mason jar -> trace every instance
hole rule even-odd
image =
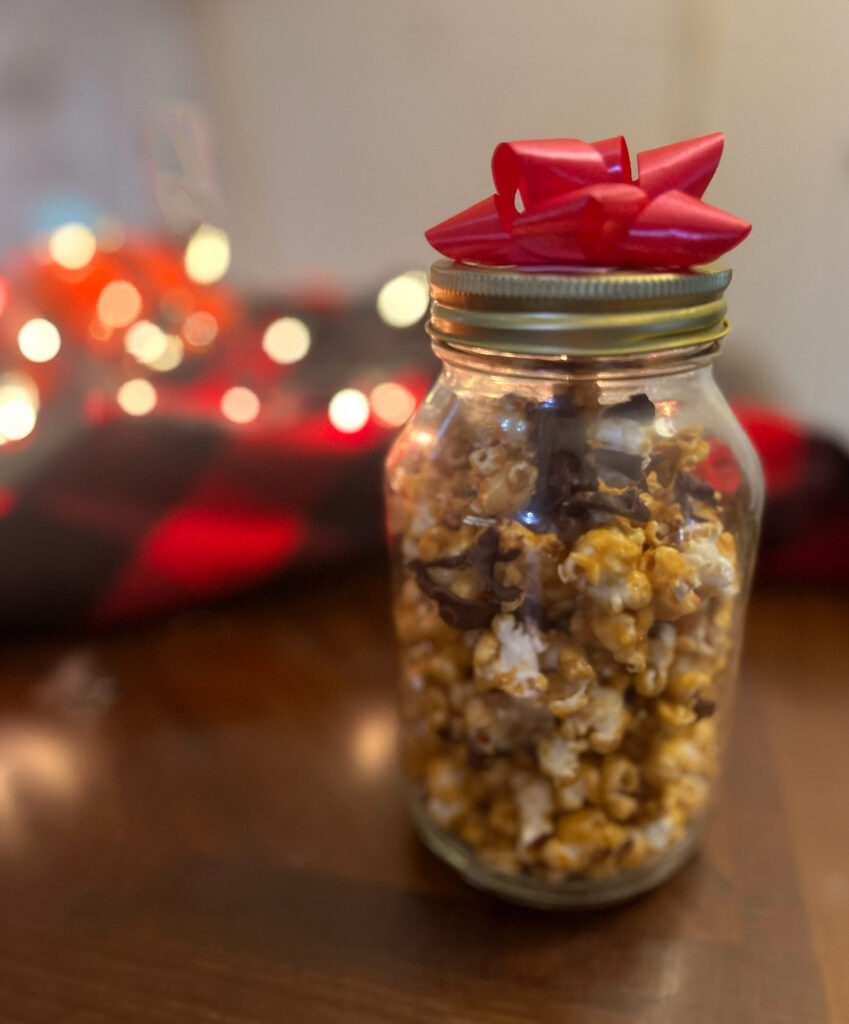
[[[724,296],[730,270],[679,273],[511,270],[439,261],[430,269],[432,307],[428,330],[443,370],[426,400],[397,439],[387,461],[388,529],[394,567],[394,609],[400,650],[402,759],[413,817],[427,845],[474,885],[526,904],[565,907],[605,904],[629,898],[662,882],[692,854],[716,789],[731,709],[762,503],[762,478],[756,455],[713,379],[712,364],[728,329]]]

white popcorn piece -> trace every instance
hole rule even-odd
[[[522,848],[527,848],[539,839],[551,835],[553,831],[554,798],[550,784],[543,778],[531,776],[519,776],[514,782],[514,794],[519,816],[519,826],[518,845]]]
[[[524,698],[534,697],[547,688],[547,679],[540,673],[538,656],[545,645],[538,634],[527,629],[510,614],[496,615],[492,623],[492,632],[483,636],[475,651],[477,669],[482,678],[515,697]],[[491,645],[488,641],[494,636],[495,650],[491,658],[487,657]]]
[[[567,782],[575,780],[578,776],[579,768],[579,758],[574,746],[558,732],[547,736],[540,740],[537,745],[537,753],[540,769],[547,775],[559,782]]]
[[[721,532],[721,526],[710,524],[700,524],[694,527],[685,527],[686,535],[681,547],[681,553],[688,566],[697,574],[700,586],[718,594],[730,595],[737,592],[735,564],[719,550],[718,542]]]

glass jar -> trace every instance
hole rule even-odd
[[[396,441],[387,461],[388,528],[395,575],[395,615],[401,655],[402,758],[413,815],[427,845],[473,884],[514,900],[540,906],[588,906],[624,900],[657,885],[681,865],[694,847],[716,784],[731,708],[762,502],[762,479],[757,457],[714,381],[711,365],[727,327],[723,295],[731,272],[685,273],[514,271],[439,261],[431,269],[432,310],[428,330],[444,367],[430,394]]]

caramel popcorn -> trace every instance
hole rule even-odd
[[[741,579],[734,537],[725,524],[724,498],[699,475],[711,445],[696,426],[677,430],[668,416],[655,422],[654,405],[642,394],[615,405],[598,405],[598,389],[577,389],[537,403],[512,394],[452,409],[446,426],[425,450],[417,449],[390,467],[389,520],[402,564],[395,613],[402,648],[405,767],[426,816],[490,870],[563,884],[571,879],[604,879],[656,863],[690,835],[704,813],[717,772],[717,722],[728,701],[728,673]]]

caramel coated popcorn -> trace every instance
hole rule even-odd
[[[705,809],[717,771],[717,721],[729,697],[726,680],[740,580],[734,536],[726,527],[723,499],[700,474],[711,447],[698,428],[674,430],[643,394],[606,407],[587,389],[533,403],[513,394],[463,407],[459,400],[439,432],[399,453],[390,471],[389,512],[402,567],[395,613],[402,646],[402,706],[405,768],[418,799],[434,825],[457,837],[480,862],[496,870],[558,882],[572,878],[604,878],[649,864],[685,838]]]

